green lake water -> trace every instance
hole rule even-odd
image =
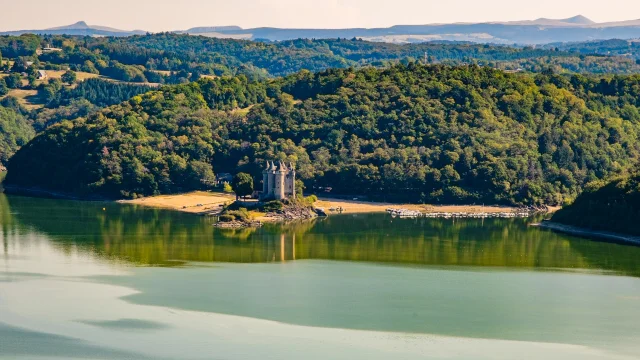
[[[640,248],[594,241],[567,236],[528,226],[539,219],[394,219],[385,214],[346,214],[309,222],[281,225],[270,224],[260,229],[220,230],[213,227],[211,218],[120,204],[41,199],[0,195],[0,359],[369,359],[640,359]]]

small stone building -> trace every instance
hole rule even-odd
[[[280,200],[288,198],[294,198],[296,193],[295,185],[296,179],[296,174],[294,165],[290,162],[288,166],[281,161],[277,163],[268,161],[263,173],[263,190],[261,196],[261,200],[275,199]]]

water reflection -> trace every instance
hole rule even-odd
[[[613,271],[622,274],[640,276],[640,248],[596,242],[566,236],[529,227],[527,219],[472,219],[455,221],[442,219],[393,219],[383,214],[333,216],[325,220],[280,225],[270,224],[260,229],[223,230],[214,228],[211,219],[186,214],[119,204],[66,201],[0,195],[0,235],[5,256],[11,252],[12,246],[25,239],[24,234],[37,233],[45,234],[63,252],[79,251],[117,261],[125,261],[139,265],[174,266],[189,262],[221,262],[244,263],[275,262],[310,259],[446,266],[455,265],[501,267],[582,269]]]

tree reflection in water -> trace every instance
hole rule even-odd
[[[457,220],[435,219],[393,219],[385,214],[347,214],[314,221],[285,224],[268,224],[259,229],[224,230],[213,227],[213,219],[170,211],[110,203],[83,202],[0,195],[0,227],[4,251],[9,252],[9,241],[20,241],[11,234],[43,233],[63,251],[77,250],[116,261],[124,261],[143,266],[176,266],[191,262],[219,262],[252,263],[313,259],[441,266],[468,266],[553,269],[583,269],[613,271],[624,275],[640,276],[640,248],[580,239],[530,227],[531,219],[467,219]]]

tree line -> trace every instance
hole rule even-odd
[[[589,229],[614,232],[635,235],[640,235],[640,225],[637,221],[640,217],[640,173],[636,170],[616,178],[610,182],[598,181],[588,184],[583,193],[570,205],[558,211],[553,217],[552,221]]]
[[[0,37],[0,52],[11,58],[22,58],[41,62],[44,68],[58,69],[67,66],[73,70],[99,74],[123,81],[175,84],[198,80],[202,75],[221,76],[244,75],[252,79],[290,75],[304,69],[314,72],[332,68],[343,68],[359,66],[385,67],[400,62],[407,63],[426,60],[429,64],[442,63],[451,65],[474,64],[510,70],[540,71],[550,68],[557,72],[580,73],[608,73],[629,74],[640,71],[640,65],[620,50],[611,57],[601,50],[586,43],[579,47],[525,47],[490,45],[456,42],[438,42],[407,44],[392,44],[363,41],[359,39],[302,39],[271,43],[267,42],[212,38],[182,34],[161,33],[126,37],[107,37],[99,38],[74,36],[26,35],[17,37],[5,36]],[[37,50],[46,45],[55,46],[63,50],[46,52],[38,55]],[[640,55],[640,49],[630,45],[628,51]]]

